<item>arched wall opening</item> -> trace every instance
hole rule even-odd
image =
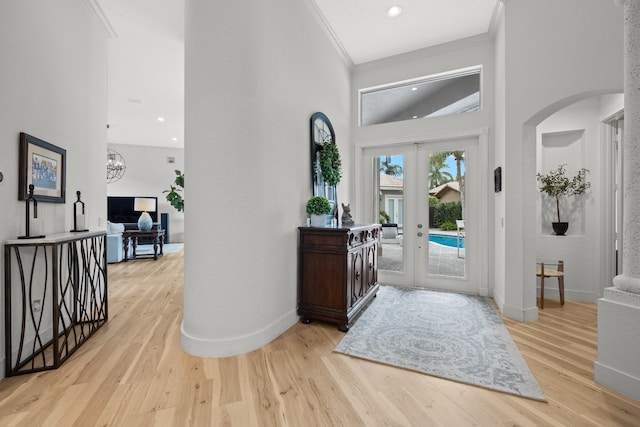
[[[610,277],[608,283],[603,283],[609,274],[607,265],[601,260],[608,256],[608,244],[611,216],[607,214],[611,177],[611,155],[605,120],[623,107],[623,95],[618,91],[603,91],[585,92],[568,97],[551,104],[534,115],[523,124],[523,210],[525,214],[523,225],[535,239],[535,245],[530,245],[523,255],[525,264],[534,265],[538,262],[554,263],[562,259],[565,263],[565,298],[569,300],[595,302],[602,294],[603,288],[611,285]],[[570,221],[570,229],[565,236],[554,235],[548,222],[551,215],[547,202],[539,190],[536,174],[540,172],[546,173],[565,163],[568,177],[572,177],[576,170],[583,167],[589,170],[588,179],[592,185],[587,194],[571,201],[573,205],[565,213]],[[545,300],[559,300],[557,285],[552,281],[545,288]],[[535,281],[536,292],[525,292],[526,305],[533,306],[539,293],[539,281]]]

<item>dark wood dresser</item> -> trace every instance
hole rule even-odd
[[[303,323],[308,323],[312,320],[321,320],[337,324],[340,330],[346,332],[352,319],[358,314],[377,293],[379,286],[377,282],[377,252],[379,224],[360,225],[325,227],[299,227],[298,312]]]

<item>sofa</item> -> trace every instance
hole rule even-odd
[[[118,223],[114,223],[107,221],[107,263],[117,263],[124,260],[123,238],[122,234],[125,229],[124,224]],[[128,252],[132,253],[131,247]]]

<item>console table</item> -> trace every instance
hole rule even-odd
[[[129,246],[129,241],[131,238],[132,244],[132,259],[143,258],[152,258],[157,261],[158,256],[163,256],[164,230],[159,228],[153,229],[153,228],[147,231],[135,230],[125,230],[122,234],[123,239],[124,257],[125,262],[129,260],[128,254]],[[136,250],[137,250],[138,240],[141,237],[150,237],[153,242],[154,253],[149,255],[137,255]]]
[[[6,241],[4,245],[5,331],[5,376],[11,376],[58,368],[71,354],[100,328],[108,320],[106,240],[106,233],[102,231],[93,232],[52,234],[44,238],[24,240],[18,239]]]
[[[376,294],[379,288],[377,281],[377,245],[380,225],[376,224],[330,227],[299,227],[298,313],[303,323],[308,323],[313,319],[321,320],[338,324],[340,330],[346,332],[352,319],[365,307]]]

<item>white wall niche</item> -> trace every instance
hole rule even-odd
[[[538,172],[546,174],[564,164],[567,177],[572,178],[583,166],[585,139],[585,129],[572,130],[544,133],[540,134],[540,159]],[[583,235],[585,230],[585,201],[587,194],[562,198],[560,202],[560,217],[561,221],[570,223],[567,235]],[[557,221],[556,199],[540,192],[540,221],[539,226],[542,235],[554,234],[551,223]]]

